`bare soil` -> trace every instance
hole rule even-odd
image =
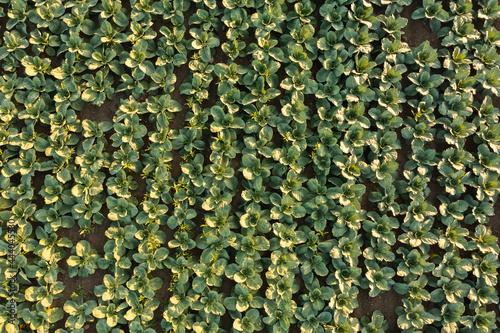
[[[388,332],[398,332],[397,321],[398,317],[395,310],[398,306],[402,306],[402,302],[403,296],[398,294],[392,289],[386,292],[380,294],[375,297],[369,297],[369,290],[364,289],[360,289],[357,298],[359,305],[354,311],[354,316],[357,318],[361,318],[365,316],[371,317],[374,311],[377,310],[381,311],[389,325]]]
[[[413,20],[411,17],[412,13],[423,5],[422,0],[414,0],[411,5],[405,7],[400,15],[408,20],[407,26],[403,29],[404,33],[402,40],[407,43],[411,47],[418,47],[421,43],[425,41],[429,41],[430,45],[438,50],[441,46],[441,43],[437,36],[437,33],[432,31],[427,23],[422,20]]]
[[[82,121],[86,119],[99,122],[105,121],[113,123],[113,118],[120,105],[120,100],[129,98],[125,93],[117,93],[113,100],[106,99],[102,105],[98,106],[91,103],[85,103],[82,109],[78,114],[78,118]]]

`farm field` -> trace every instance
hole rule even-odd
[[[0,332],[46,332],[65,333],[244,332],[479,333],[500,332],[499,282],[500,192],[500,6],[497,0],[459,1],[407,0],[74,0],[0,0],[0,273]]]

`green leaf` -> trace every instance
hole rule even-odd
[[[129,24],[129,20],[127,16],[122,12],[120,12],[113,16],[113,20],[117,25],[121,27],[125,27]]]

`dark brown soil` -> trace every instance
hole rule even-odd
[[[176,81],[174,85],[174,90],[171,94],[171,98],[176,101],[180,103],[183,107],[181,112],[175,113],[175,117],[173,121],[170,122],[169,127],[172,129],[183,129],[185,121],[185,117],[189,109],[186,104],[186,96],[180,94],[180,86],[190,73],[190,70],[187,63],[182,65],[179,69],[176,69]]]
[[[154,321],[153,326],[156,332],[163,332],[163,329],[161,327],[161,322],[163,318],[163,314],[164,308],[169,302],[170,297],[172,296],[172,292],[169,289],[171,281],[171,276],[168,269],[162,269],[156,270],[151,272],[152,276],[161,278],[163,280],[163,284],[161,288],[155,292],[155,297],[160,301],[160,305],[154,312]]]
[[[147,190],[147,184],[145,180],[142,177],[141,173],[137,173],[132,171],[130,171],[130,173],[135,181],[136,181],[138,186],[135,190],[131,191],[131,195],[137,199],[139,203],[143,201],[145,197]]]
[[[354,310],[353,317],[359,318],[366,316],[371,317],[374,311],[378,310],[382,312],[389,325],[388,332],[398,332],[397,321],[398,317],[395,310],[398,306],[402,306],[402,300],[404,296],[398,294],[392,289],[386,292],[380,294],[375,297],[369,297],[369,290],[360,289],[357,299],[359,306]]]
[[[78,118],[82,121],[86,119],[93,121],[107,121],[113,124],[113,118],[115,114],[119,107],[121,99],[126,99],[129,97],[124,93],[117,93],[115,98],[112,100],[106,99],[102,105],[98,106],[91,103],[85,103],[83,108],[78,114]]]
[[[422,0],[414,0],[411,5],[405,7],[400,15],[408,20],[407,26],[403,30],[404,34],[402,40],[407,43],[411,47],[418,47],[421,43],[425,41],[429,41],[431,46],[437,49],[441,48],[441,43],[437,36],[437,33],[432,31],[427,23],[422,20],[414,20],[410,17],[414,11],[421,7],[423,3]]]

